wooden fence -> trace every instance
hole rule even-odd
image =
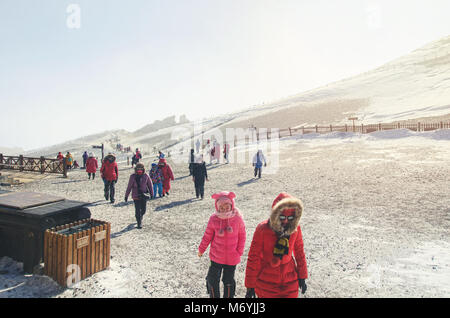
[[[22,171],[27,171],[45,173],[50,173],[63,174],[64,177],[67,177],[67,170],[64,161],[60,161],[57,159],[43,158],[45,157],[36,158],[20,156],[6,156],[0,153],[0,170],[2,169]]]
[[[296,128],[279,129],[277,136],[272,136],[272,132],[269,130],[262,136],[260,131],[255,128],[256,140],[265,139],[270,139],[273,137],[278,137],[280,138],[292,136],[300,134],[319,133],[341,132],[370,133],[377,131],[382,131],[398,129],[407,129],[418,132],[429,131],[440,129],[450,129],[450,122],[428,123],[422,123],[418,122],[413,124],[402,123],[384,124],[380,123],[376,124],[344,125],[339,126],[327,125],[326,126],[322,125],[296,127]],[[237,141],[235,138],[235,145]]]
[[[292,128],[293,127],[282,129],[266,129],[262,132],[255,127],[249,127],[244,137],[238,140],[236,134],[234,137],[234,146],[237,146],[237,142],[244,142],[244,144],[261,140],[270,140],[270,139],[287,137],[301,134],[318,133],[343,132],[370,133],[377,131],[382,131],[398,129],[407,129],[418,132],[429,131],[440,129],[450,129],[450,122],[441,121],[437,123],[423,123],[419,122],[415,123],[392,123],[386,124],[382,123],[374,124],[363,124],[356,125],[352,124],[348,125],[326,125],[304,126]],[[163,149],[169,149],[178,144],[183,143],[189,140],[193,143],[196,138],[200,138],[203,142],[202,149],[206,148],[204,135],[205,131],[195,136],[192,135],[163,148]],[[231,143],[233,141],[229,140],[227,141]]]

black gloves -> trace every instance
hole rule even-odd
[[[304,294],[305,294],[306,290],[307,290],[307,286],[305,282],[305,279],[299,279],[299,288],[301,289],[301,293]]]
[[[127,202],[128,201],[128,197],[125,197],[124,201]]]
[[[246,293],[245,298],[256,298],[255,292],[254,288],[247,288],[247,292]]]

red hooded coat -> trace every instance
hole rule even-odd
[[[118,179],[118,166],[114,156],[112,155],[107,155],[104,159],[100,170],[102,178],[104,178],[108,181],[113,181]]]
[[[245,286],[248,288],[254,288],[257,296],[261,298],[298,298],[299,286],[298,279],[307,279],[307,268],[302,236],[301,230],[299,222],[303,208],[301,201],[289,196],[274,202],[270,219],[263,222],[258,225],[255,231],[248,256],[245,278]],[[279,232],[284,232],[285,235],[289,235],[289,248],[288,253],[281,258],[274,256],[274,248],[279,236]],[[283,231],[278,217],[285,208],[293,208],[296,210],[295,215],[295,219],[291,221],[288,229]]]
[[[96,171],[98,167],[98,163],[95,157],[89,157],[86,162],[86,172],[89,173],[96,173]]]
[[[172,181],[174,180],[174,176],[171,168],[169,164],[168,166],[166,159],[165,158],[161,158],[159,161],[159,164],[158,164],[161,170],[163,177],[163,191],[164,193],[171,189],[170,183],[171,179]]]

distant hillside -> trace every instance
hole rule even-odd
[[[0,147],[0,153],[4,154],[5,155],[9,155],[16,156],[24,153],[24,150],[21,148],[14,148],[4,147]]]
[[[115,130],[107,131],[82,137],[58,144],[43,148],[31,150],[26,152],[26,155],[32,157],[37,156],[54,157],[60,151],[64,153],[68,151],[75,155],[79,152],[83,152],[88,150],[92,150],[92,145],[99,145],[104,142],[106,149],[110,148],[109,144],[119,143],[121,139],[131,134],[125,130],[121,129],[119,130]]]
[[[348,123],[348,117],[355,116],[366,123],[392,122],[439,116],[444,117],[450,113],[450,35],[437,41],[432,42],[404,56],[394,60],[376,69],[345,79],[262,106],[247,111],[230,123],[222,128],[231,127],[249,127],[250,125],[267,128],[284,128],[304,125]]]
[[[170,127],[177,125],[185,124],[190,122],[186,117],[185,115],[181,115],[178,122],[176,122],[176,117],[175,115],[166,118],[162,120],[156,120],[151,124],[145,126],[133,132],[133,136],[138,136],[158,131],[158,130]]]

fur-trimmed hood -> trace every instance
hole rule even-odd
[[[303,204],[301,200],[293,197],[285,192],[279,194],[273,203],[271,215],[269,221],[269,226],[280,236],[285,236],[290,235],[295,232],[299,224],[300,219],[303,212]],[[285,230],[282,226],[279,217],[284,209],[294,209],[294,219],[289,222],[289,227]]]
[[[110,161],[108,162],[113,163],[116,159],[116,157],[112,154],[108,154],[108,155],[104,157],[105,162],[106,161]]]

